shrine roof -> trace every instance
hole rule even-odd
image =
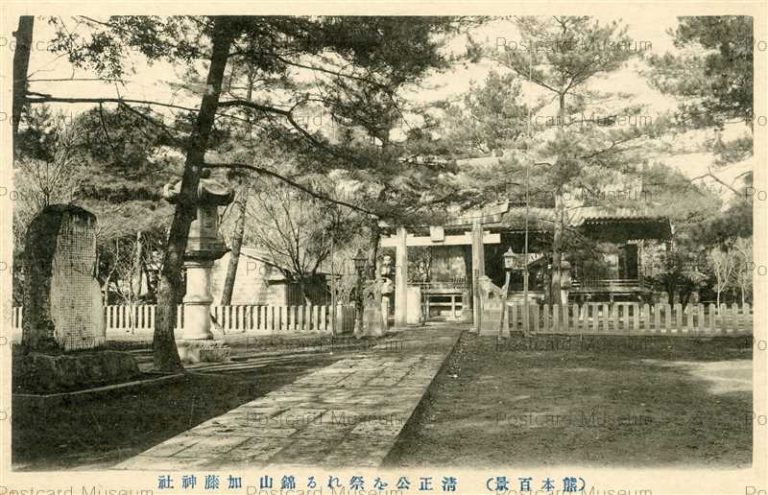
[[[566,210],[566,223],[573,228],[579,228],[598,238],[609,240],[658,239],[665,240],[671,238],[672,228],[669,219],[663,216],[652,216],[640,211],[625,209],[611,209],[603,207],[574,207]],[[446,232],[462,232],[471,230],[473,220],[480,220],[485,231],[498,232],[522,231],[525,227],[526,212],[528,216],[528,227],[530,231],[540,231],[551,230],[556,217],[554,208],[519,207],[515,206],[503,212],[497,212],[491,215],[464,216],[451,223],[444,226]]]

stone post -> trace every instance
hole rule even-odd
[[[407,325],[407,286],[408,280],[407,267],[408,263],[407,246],[407,233],[405,228],[399,227],[397,233],[398,243],[396,249],[396,253],[395,268],[396,272],[395,281],[395,327],[403,327]]]
[[[473,321],[472,332],[479,332],[482,325],[482,301],[480,295],[480,279],[485,275],[483,235],[482,225],[479,219],[474,219],[472,225],[472,230],[471,234],[472,238],[472,267]]]
[[[210,288],[211,272],[213,264],[213,260],[186,260],[185,264],[187,281],[186,286],[186,293],[183,300],[184,306],[184,325],[183,338],[193,340],[212,339],[210,309],[213,299]]]

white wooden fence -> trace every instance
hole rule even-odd
[[[624,303],[613,303],[589,303],[581,305],[575,304],[561,306],[529,304],[529,328],[531,333],[546,334],[587,334],[628,335],[669,334],[688,336],[737,334],[752,333],[752,310],[748,303],[742,307],[735,303],[730,306],[723,304],[718,308],[715,304],[703,305],[683,305]],[[520,303],[508,303],[501,334],[523,331],[525,306]],[[492,311],[487,311],[483,320],[484,334],[494,333],[498,334],[501,315],[497,308],[495,322]]]
[[[211,311],[214,334],[232,335],[236,334],[259,335],[267,335],[295,333],[330,333],[332,329],[332,306],[252,306],[212,306]],[[156,305],[111,305],[104,308],[107,340],[151,340],[156,318]],[[354,305],[338,305],[336,313],[336,330],[337,334],[350,333],[354,330]],[[20,339],[23,317],[23,307],[14,307],[12,313],[12,326],[15,337]],[[184,306],[180,304],[177,308],[177,335],[183,334],[184,325]]]

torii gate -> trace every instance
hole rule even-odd
[[[395,265],[396,274],[395,295],[395,326],[405,326],[407,322],[407,248],[411,246],[462,246],[471,245],[472,259],[473,328],[478,329],[480,325],[481,314],[480,301],[479,278],[485,275],[484,264],[484,244],[497,244],[501,243],[500,234],[483,231],[481,219],[473,219],[472,224],[472,230],[461,235],[444,235],[443,228],[432,228],[430,236],[416,236],[407,233],[406,228],[399,227],[395,236],[382,237],[381,247],[392,247],[396,248]]]

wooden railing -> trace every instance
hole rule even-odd
[[[211,313],[214,334],[225,335],[239,334],[258,335],[304,332],[331,333],[333,326],[332,322],[333,312],[331,306],[252,306],[212,306]],[[156,317],[157,305],[111,305],[104,307],[104,312],[107,340],[144,340],[152,338]],[[354,326],[354,307],[350,305],[338,305],[336,313],[336,333],[352,333]],[[14,307],[12,313],[12,327],[15,338],[20,338],[23,320],[23,307]],[[183,335],[184,321],[184,308],[181,304],[177,309],[176,335]]]
[[[578,291],[608,291],[615,290],[617,291],[639,289],[650,290],[653,284],[643,279],[638,278],[634,279],[594,279],[572,280],[572,289]]]
[[[723,303],[719,308],[715,305],[689,305],[684,308],[681,304],[647,304],[615,302],[611,304],[603,303],[570,304],[561,306],[529,304],[529,328],[531,333],[611,334],[616,335],[651,334],[708,335],[743,333],[752,333],[752,311],[749,304],[741,306],[734,303],[729,307]],[[521,304],[507,304],[505,331],[520,332],[524,331],[524,318],[525,306]]]
[[[469,287],[468,280],[462,277],[460,278],[456,278],[452,280],[420,282],[409,282],[408,285],[421,287],[422,290],[447,289],[465,289]]]

